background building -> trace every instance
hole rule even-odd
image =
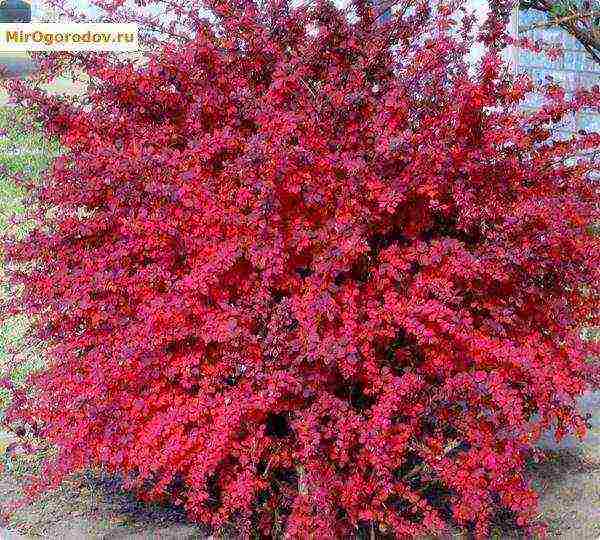
[[[521,36],[525,35],[535,40],[540,39],[549,42],[560,44],[564,50],[563,57],[552,60],[543,54],[521,49],[515,51],[514,58],[518,71],[529,75],[535,83],[542,83],[549,78],[559,83],[569,92],[580,86],[588,87],[600,84],[600,65],[588,54],[580,43],[562,29],[558,28],[545,29],[532,27],[547,21],[546,15],[534,10],[518,10],[513,22],[516,26],[516,33]],[[583,129],[600,132],[600,114],[594,114],[590,112],[574,116],[569,123],[560,127],[563,132]],[[526,106],[534,108],[541,105],[541,97],[532,93]]]

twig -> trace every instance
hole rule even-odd
[[[298,475],[298,491],[300,495],[305,496],[308,494],[308,488],[306,483],[305,474],[305,470],[303,466],[299,465],[295,468]]]
[[[560,27],[579,41],[584,48],[596,62],[600,64],[600,35],[592,29],[581,29],[576,22],[580,18],[575,18],[552,23],[550,22],[545,23],[545,28],[554,25]],[[523,9],[533,9],[539,12],[551,15],[554,4],[551,0],[533,0],[520,3]]]
[[[534,29],[541,28],[548,28],[554,26],[558,26],[565,23],[576,19],[580,19],[589,17],[600,16],[600,11],[593,11],[586,13],[577,13],[567,16],[560,18],[555,18],[545,22],[532,25],[523,29],[519,29],[519,32],[527,32]]]

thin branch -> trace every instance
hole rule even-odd
[[[581,28],[578,23],[585,17],[580,13],[573,13],[568,16],[548,21],[542,24],[541,27],[550,27],[555,26],[561,28],[574,37],[584,48],[594,61],[600,64],[600,31],[595,27],[594,14],[599,14],[594,9],[589,16],[592,19],[590,27]],[[531,9],[548,15],[552,15],[555,4],[553,0],[523,0],[520,4],[521,9]]]
[[[576,13],[571,15],[532,25],[521,30],[520,28],[520,32],[526,32],[534,29],[541,28],[549,28],[553,26],[559,26],[563,24],[572,20],[595,16],[600,16],[600,11],[592,11],[588,13]]]

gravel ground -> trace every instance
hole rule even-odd
[[[541,497],[540,509],[547,524],[550,537],[577,540],[596,540],[600,538],[600,462],[592,460],[586,455],[569,450],[565,450],[552,455],[547,461],[535,467],[533,472]]]
[[[205,532],[199,527],[186,523],[184,514],[177,509],[141,503],[120,489],[116,483],[98,474],[89,473],[67,481],[57,490],[44,496],[34,503],[16,512],[4,529],[0,528],[0,540],[38,538],[67,540],[170,539],[192,540],[197,539],[207,540]],[[5,473],[0,480],[0,501],[12,501],[19,496],[19,488],[22,481],[19,476]]]

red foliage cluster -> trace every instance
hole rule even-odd
[[[546,107],[529,117],[518,108],[529,82],[512,78],[492,47],[472,73],[463,59],[471,46],[469,16],[457,23],[453,6],[440,6],[434,16],[422,4],[380,26],[364,2],[357,2],[353,19],[324,2],[289,9],[280,1],[260,10],[254,2],[213,2],[217,23],[198,25],[186,44],[167,44],[144,65],[98,58],[85,64],[94,83],[81,107],[21,88],[22,96],[37,105],[49,131],[60,137],[66,151],[33,194],[37,223],[24,240],[13,239],[7,246],[14,284],[24,286],[12,309],[33,317],[36,337],[47,344],[48,369],[34,378],[35,395],[12,408],[12,421],[25,421],[60,449],[57,461],[48,467],[53,479],[94,464],[123,475],[128,485],[149,498],[183,504],[192,519],[218,526],[233,520],[242,532],[293,538],[339,538],[361,528],[403,538],[463,525],[482,537],[499,511],[509,512],[519,525],[529,526],[536,512],[536,498],[522,468],[541,430],[554,423],[562,433],[586,429],[573,400],[590,387],[593,376],[586,361],[591,346],[578,337],[582,320],[594,325],[598,311],[600,243],[585,230],[593,216],[594,193],[584,150],[600,143],[598,134],[579,134],[568,142],[553,140],[551,126],[576,109],[598,102],[598,89],[569,96],[549,85]]]

